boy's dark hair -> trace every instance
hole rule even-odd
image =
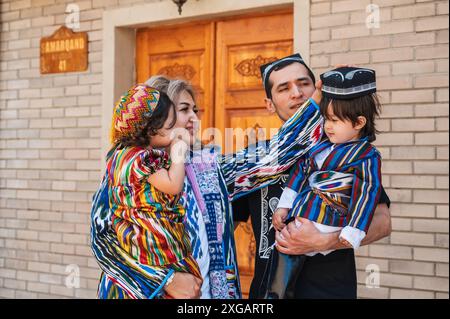
[[[311,70],[306,65],[306,64],[295,61],[288,60],[280,63],[275,67],[274,68],[272,72],[274,71],[278,71],[283,69],[290,65],[295,64],[293,63],[298,63],[302,65],[307,69],[308,75],[310,78],[312,82],[313,86],[315,86],[315,77]],[[269,77],[267,80],[266,89],[265,87],[266,94],[268,99],[272,99],[272,92],[273,84]]]
[[[125,136],[119,139],[118,142],[122,147],[135,146],[142,147],[144,148],[149,146],[151,137],[156,135],[158,131],[163,128],[165,123],[169,117],[171,108],[173,110],[174,118],[170,125],[170,129],[174,127],[177,121],[176,110],[174,103],[170,99],[166,93],[160,91],[160,98],[157,106],[155,110],[151,116],[144,116],[144,120],[140,123],[138,125],[136,132],[133,136]]]
[[[380,132],[376,129],[375,120],[380,114],[381,110],[381,105],[378,97],[376,93],[367,95],[347,100],[340,100],[323,97],[320,104],[320,110],[325,119],[329,119],[328,108],[331,101],[331,103],[334,115],[341,120],[350,120],[354,126],[358,123],[358,117],[362,116],[366,118],[366,125],[361,129],[360,138],[367,137],[370,143],[376,140],[376,135]]]

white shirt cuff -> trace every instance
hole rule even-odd
[[[292,208],[292,206],[297,196],[297,192],[287,187],[286,187],[283,192],[278,204],[277,208]]]
[[[354,249],[358,249],[360,246],[361,242],[367,234],[365,232],[356,228],[349,226],[345,226],[342,230],[339,237],[340,239],[344,239],[348,241],[353,247]]]

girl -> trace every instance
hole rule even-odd
[[[111,139],[114,145],[107,157],[107,170],[109,189],[109,199],[112,229],[115,233],[121,250],[142,265],[170,268],[178,272],[188,272],[201,279],[199,268],[191,253],[189,238],[186,234],[183,222],[185,215],[185,210],[179,202],[185,179],[184,161],[190,139],[174,139],[176,117],[174,105],[166,94],[150,87],[141,84],[133,87],[122,97],[115,107],[113,118]],[[162,297],[170,297],[166,294]]]

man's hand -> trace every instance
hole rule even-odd
[[[323,234],[317,229],[311,221],[303,218],[297,218],[296,220],[290,223],[280,232],[276,232],[276,248],[282,253],[290,255],[299,255],[319,251],[328,250],[330,246],[338,242],[339,232]]]
[[[165,292],[173,298],[176,299],[199,299],[201,295],[201,286],[203,281],[197,277],[189,273],[180,272],[176,272],[173,279],[171,283],[167,284],[164,288]]]

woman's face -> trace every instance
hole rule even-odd
[[[182,91],[176,103],[177,120],[174,129],[177,128],[186,129],[189,134],[190,138],[190,143],[192,146],[195,142],[199,127],[198,109],[191,95],[186,91]]]

